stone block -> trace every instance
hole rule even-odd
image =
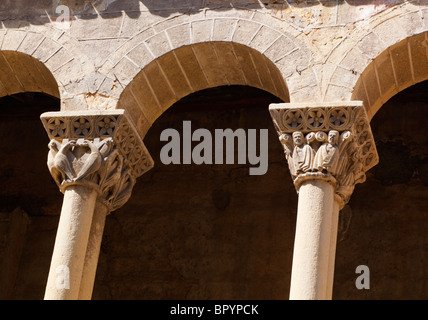
[[[237,59],[234,52],[232,43],[228,42],[214,42],[213,44],[218,60],[219,65],[228,80],[228,83],[232,85],[243,85],[247,84],[243,72]]]
[[[0,82],[3,86],[8,95],[10,95],[21,92],[25,91],[25,89],[21,84],[19,81],[11,81],[11,79],[16,79],[14,71],[11,67],[4,54],[0,54],[0,70],[2,70],[2,72],[0,72]]]
[[[103,39],[101,40],[91,40],[81,41],[79,44],[71,43],[75,41],[66,42],[64,46],[76,60],[85,61],[89,61],[93,68],[102,66],[108,57],[124,44],[127,41],[124,39]]]
[[[383,22],[376,26],[374,30],[382,39],[386,46],[390,46],[395,44],[404,39],[408,36],[406,29],[402,28],[404,27],[398,23],[397,19],[391,19]]]
[[[414,81],[418,82],[426,80],[428,77],[428,35],[425,33],[411,37],[408,40],[410,46],[411,58],[413,67],[414,75]]]
[[[367,109],[369,105],[367,98],[366,90],[365,89],[362,80],[360,79],[357,83],[353,91],[351,100],[358,100],[363,101],[363,104],[365,107]]]
[[[274,64],[269,61],[267,61],[267,65],[274,84],[276,88],[276,92],[277,92],[275,95],[283,100],[283,102],[289,102],[290,100],[287,84],[285,82],[279,70]]]
[[[192,35],[191,42],[194,43],[206,42],[211,40],[212,31],[213,27],[213,20],[211,19],[209,20],[193,21],[191,24],[191,31]]]
[[[257,70],[259,76],[261,80],[262,86],[261,88],[271,93],[275,93],[275,87],[274,83],[267,66],[267,58],[257,52],[250,52]]]
[[[274,42],[264,53],[268,58],[274,62],[276,61],[288,53],[296,49],[297,48],[293,42],[292,40],[285,36],[282,36]]]
[[[390,49],[391,55],[392,60],[396,76],[397,83],[399,91],[406,88],[414,83],[413,78],[412,72],[412,68],[409,54],[408,41],[403,41],[398,44]]]
[[[275,63],[281,71],[284,78],[287,78],[297,71],[297,73],[308,67],[310,63],[310,57],[305,55],[301,49],[296,50],[289,53],[289,54],[277,61]]]
[[[108,58],[113,64],[114,65],[116,65],[125,55],[144,41],[154,35],[152,28],[148,28],[140,32],[132,38],[116,49]]]
[[[128,52],[127,56],[141,68],[145,67],[148,64],[153,60],[153,57],[149,51],[144,43],[141,43],[130,51],[131,52]]]
[[[387,50],[378,57],[375,61],[377,70],[378,70],[377,75],[379,80],[380,90],[383,97],[384,101],[388,100],[393,95],[397,92],[396,82],[394,72],[390,55],[389,50]]]
[[[143,140],[147,132],[151,126],[151,123],[147,121],[147,120],[142,117],[141,118],[136,124],[136,127],[137,131]]]
[[[141,69],[128,59],[126,57],[121,59],[117,65],[113,68],[112,72],[113,74],[119,81],[124,87],[131,82],[134,78],[140,71]]]
[[[381,39],[379,39],[378,35],[372,32],[370,32],[359,42],[358,47],[358,48],[363,54],[372,59],[376,58],[383,50],[385,50],[384,44],[382,43]]]
[[[263,26],[257,33],[251,41],[250,40],[249,46],[254,49],[255,49],[260,52],[263,53],[278,39],[281,34],[265,26]]]
[[[352,70],[358,73],[362,73],[369,64],[371,61],[368,57],[364,55],[356,48],[352,48],[344,57],[340,64],[343,68],[350,70]]]
[[[166,31],[169,37],[171,44],[173,48],[178,48],[185,45],[189,45],[190,43],[190,34],[191,30],[190,28],[190,24],[184,24],[168,29]]]
[[[243,20],[239,20],[232,38],[233,41],[242,44],[247,45],[253,38],[261,26],[259,23]]]
[[[187,76],[183,72],[174,53],[171,53],[161,56],[157,61],[165,74],[174,91],[176,97],[180,99],[180,98],[184,97],[192,92],[192,90],[188,81]]]
[[[222,69],[218,61],[216,53],[214,47],[212,43],[202,43],[197,45],[193,46],[194,51],[196,56],[205,75],[209,83],[209,87],[219,86],[228,84],[227,78]]]
[[[308,68],[303,70],[299,73],[294,73],[291,77],[287,78],[287,83],[290,89],[291,90],[295,91],[308,86],[309,87],[318,87],[318,82],[314,72],[313,68]],[[332,83],[337,84],[336,82],[332,82]],[[339,84],[341,83],[340,81]]]
[[[1,49],[4,50],[10,50],[14,51],[17,50],[26,36],[27,32],[24,30],[14,30],[9,29],[5,35],[3,41]]]
[[[53,72],[62,66],[70,61],[73,57],[69,55],[69,53],[63,48],[61,48],[61,49],[57,51],[50,57],[45,61],[45,65]]]
[[[149,48],[156,58],[166,53],[172,49],[170,46],[167,36],[165,32],[160,32],[162,33],[157,34],[150,38],[146,40],[147,45],[148,44]]]
[[[233,32],[234,32],[237,23],[237,19],[215,19],[214,22],[214,29],[212,37],[213,42],[214,41],[232,41]]]
[[[134,123],[138,123],[141,117],[144,117],[144,120],[146,120],[141,107],[135,99],[135,98],[132,93],[131,90],[126,90],[123,95],[122,94],[117,104],[117,108],[120,109],[124,109],[128,112],[130,117]]]
[[[383,102],[378,83],[378,80],[376,72],[374,65],[370,65],[365,72],[363,76],[363,79],[368,98],[368,100],[370,104],[370,109],[371,107],[372,109],[375,104],[382,104]]]
[[[56,52],[61,48],[62,48],[62,45],[58,43],[47,38],[45,38],[45,40],[41,43],[33,54],[33,57],[43,62]]]
[[[142,72],[130,85],[125,91],[122,95],[132,95],[132,96],[140,107],[145,119],[151,123],[153,123],[156,119],[162,112],[157,98],[151,90],[151,89],[144,74]],[[125,102],[132,98],[129,98],[123,102]],[[121,101],[121,106],[125,106],[124,105]]]
[[[144,68],[144,73],[149,83],[151,88],[156,96],[162,110],[169,108],[173,103],[177,101],[177,98],[164,74],[163,75],[163,70],[160,69],[158,63],[154,62]],[[149,117],[146,118],[150,119]]]
[[[27,55],[22,54],[18,55],[14,54],[7,54],[7,59],[16,77],[25,89],[25,91],[34,92],[45,92],[44,83],[40,81],[41,75],[33,62],[34,58]],[[52,88],[47,88],[48,90]]]
[[[174,55],[175,54],[194,91],[205,89],[209,87],[208,81],[200,64],[199,63],[197,58],[193,50],[193,46],[186,46],[178,49],[174,51]]]
[[[19,51],[25,53],[29,55],[33,55],[32,54],[38,46],[43,40],[44,36],[41,34],[36,33],[32,32],[28,32],[25,38],[22,42],[19,48]]]
[[[234,43],[233,45],[235,54],[237,60],[240,65],[240,67],[244,74],[248,84],[255,87],[260,88],[263,86],[257,72],[257,69],[250,54],[250,49],[242,45]]]

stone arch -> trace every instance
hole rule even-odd
[[[266,91],[287,102],[289,101],[289,93],[285,82],[278,68],[266,56],[255,50],[241,44],[231,42],[213,41],[184,46],[163,55],[146,65],[135,77],[123,92],[118,103],[118,108],[126,109],[130,114],[142,138],[156,119],[173,104],[182,98],[194,92],[209,88],[228,85],[243,85],[255,87]]]
[[[5,28],[0,30],[0,50],[7,53],[8,57],[21,57],[17,60],[13,60],[16,66],[9,64],[8,67],[14,69],[17,78],[29,76],[25,81],[29,89],[36,89],[41,86],[45,86],[44,90],[48,90],[47,93],[61,99],[61,109],[77,109],[77,108],[88,109],[88,104],[85,99],[88,92],[94,91],[90,84],[88,75],[96,72],[93,64],[83,52],[80,48],[79,42],[66,32],[53,24],[51,25],[31,25],[26,28]],[[42,82],[44,78],[48,79],[49,84]],[[39,75],[34,69],[40,71]],[[53,83],[56,82],[56,89]],[[32,85],[29,81],[33,81]]]
[[[401,91],[415,84],[428,79],[428,31],[405,39],[387,49],[383,52],[370,63],[362,73],[357,82],[352,96],[352,100],[362,100],[367,107],[368,116],[371,119],[381,107],[385,103],[392,97]]]
[[[399,6],[391,8],[373,17],[369,20],[360,22],[356,27],[329,56],[325,63],[324,72],[327,78],[322,89],[323,101],[330,101],[363,100],[368,111],[369,118],[372,118],[374,114],[381,105],[380,98],[372,96],[370,99],[364,91],[363,78],[367,79],[368,74],[373,75],[376,71],[375,65],[387,63],[391,65],[393,59],[402,58],[408,61],[415,61],[408,58],[415,53],[419,55],[424,46],[423,34],[428,30],[428,11],[412,3],[405,3]],[[373,91],[379,87],[376,77],[371,77],[373,80],[367,89]],[[382,88],[382,94],[384,100],[393,93],[388,91],[390,89]],[[398,92],[404,88],[401,83],[398,83]],[[411,50],[412,46],[415,51],[406,55],[406,50]],[[397,66],[396,76],[402,66]],[[398,54],[395,58],[392,54]],[[407,66],[411,68],[408,62]]]
[[[60,98],[60,94],[57,83],[54,77],[47,67],[43,63],[28,55],[20,52],[6,50],[0,52],[0,97],[26,92],[35,92],[44,93],[57,98]]]
[[[228,16],[223,16],[211,13],[201,16],[182,15],[160,21],[138,32],[113,53],[108,58],[98,71],[106,76],[105,84],[109,84],[109,89],[116,99],[121,99],[126,96],[122,94],[125,89],[141,71],[154,61],[173,51],[179,50],[186,51],[185,47],[192,48],[196,45],[202,50],[211,50],[208,43],[229,43],[224,45],[229,55],[232,47],[246,47],[260,53],[259,57],[271,62],[271,67],[279,70],[279,74],[287,83],[290,99],[298,101],[308,96],[306,88],[312,89],[318,85],[314,71],[310,68],[312,56],[305,42],[299,36],[301,32],[292,27],[287,23],[264,13],[248,11],[244,11]],[[119,108],[123,107],[123,101],[118,104]],[[314,95],[312,90],[310,96]]]

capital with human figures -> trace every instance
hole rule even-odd
[[[374,140],[365,109],[360,101],[345,102],[312,105],[302,104],[272,104],[269,109],[287,160],[291,175],[298,192],[302,182],[311,179],[322,179],[334,184],[336,195],[342,206],[348,202],[356,184],[364,182],[366,178],[365,172],[377,164],[379,160]]]

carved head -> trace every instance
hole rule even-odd
[[[293,141],[296,146],[299,146],[303,144],[304,138],[303,133],[299,131],[295,131],[297,132],[293,132],[292,137],[293,135]]]
[[[333,145],[337,145],[339,140],[339,132],[335,130],[330,130],[328,134],[328,143],[332,144]]]

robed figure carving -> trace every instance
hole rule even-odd
[[[338,143],[339,141],[339,132],[335,130],[332,130],[328,132],[327,142],[320,146],[315,156],[313,166],[314,171],[327,172],[333,175],[337,173],[339,162],[340,156]]]
[[[305,139],[303,133],[299,131],[293,132],[293,138],[294,148],[292,157],[293,159],[296,174],[304,173],[311,171],[315,153],[311,146],[309,144],[305,143]]]
[[[285,155],[288,162],[289,168],[293,179],[297,177],[300,173],[310,172],[312,169],[312,163],[315,156],[315,153],[311,146],[307,143],[303,133],[298,131],[299,132],[294,132],[291,136],[285,133],[282,133],[279,138],[284,148]]]

